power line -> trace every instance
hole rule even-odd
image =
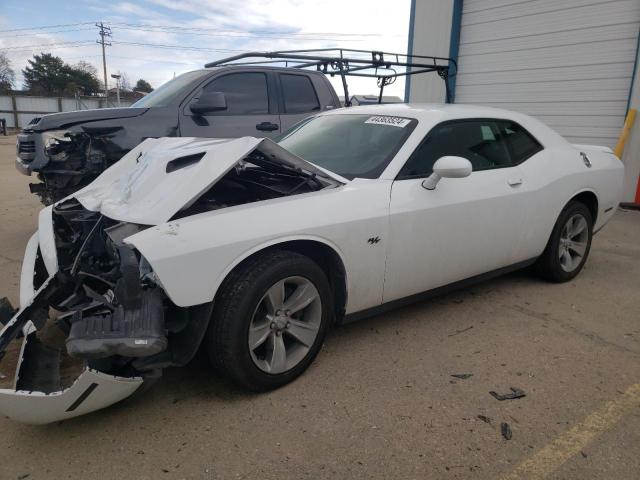
[[[53,28],[57,28],[74,26],[87,25],[93,24],[95,22],[82,22],[78,23],[63,24],[33,27],[27,27],[14,29],[4,30],[0,30],[0,33],[4,33],[20,31],[35,30],[39,30]]]
[[[168,49],[191,51],[209,51],[230,53],[239,52],[243,52],[247,50],[231,49],[220,49],[204,47],[193,47],[181,45],[175,45],[159,44],[136,42],[114,41],[111,43],[118,45],[140,46],[145,47]]]
[[[0,51],[13,51],[34,49],[41,48],[58,48],[71,47],[82,46],[85,44],[94,43],[90,40],[85,41],[78,41],[60,42],[44,44],[34,45],[27,45],[7,47],[0,47]]]
[[[223,30],[212,28],[164,25],[142,24],[137,24],[113,22],[109,24],[116,27],[121,26],[140,28],[150,28],[162,31],[163,30],[198,31],[222,33],[234,33],[258,35],[289,35],[297,37],[306,36],[316,36],[320,35],[352,37],[362,37],[399,36],[401,35],[394,35],[374,33],[356,33],[334,32],[302,32],[280,31],[259,31],[237,30]]]
[[[223,33],[214,33],[196,32],[176,30],[174,31],[168,30],[164,30],[128,27],[114,26],[114,29],[134,31],[140,31],[160,33],[200,36],[223,37],[231,39],[236,38],[265,38],[277,40],[296,40],[311,41],[356,42],[360,42],[367,41],[367,39],[356,39],[352,38],[342,39],[315,37],[283,36],[269,36],[265,37],[264,34],[250,34],[248,31],[247,34],[243,34],[231,32]]]
[[[21,34],[0,34],[0,37],[12,37],[10,38],[38,35],[52,34],[72,32],[82,31],[93,30],[93,27],[87,27],[89,28],[67,29],[60,30],[41,32],[33,32]]]

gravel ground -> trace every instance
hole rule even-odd
[[[515,478],[594,479],[636,479],[640,468],[640,325],[637,318],[640,311],[640,212],[620,211],[606,228],[595,237],[589,262],[575,281],[560,285],[547,284],[525,273],[517,273],[332,331],[312,368],[293,384],[268,394],[249,395],[232,388],[212,375],[203,361],[165,372],[163,379],[143,395],[94,414],[53,425],[32,427],[0,418],[0,479],[100,479],[363,478],[500,478],[514,471]],[[39,203],[26,189],[30,180],[13,169],[15,137],[0,137],[0,293],[17,303],[20,264],[25,244],[35,229]],[[488,391],[508,392],[511,386],[525,390],[527,397],[499,402]],[[507,441],[501,434],[501,423],[508,423],[513,437]],[[9,357],[0,366],[1,372],[12,376]],[[463,380],[452,374],[474,374]]]

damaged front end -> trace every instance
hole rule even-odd
[[[145,108],[110,108],[108,109],[86,110],[50,114],[34,118],[17,137],[15,165],[18,171],[26,175],[36,174],[40,182],[30,184],[31,192],[37,194],[45,205],[51,204],[71,194],[90,183],[101,173],[147,137],[161,135],[175,135],[176,129],[175,125],[166,126],[156,121],[140,122],[138,118],[149,110]],[[155,135],[151,132],[155,126]]]
[[[343,185],[346,181],[299,158],[269,140],[246,137],[232,140],[177,138],[149,139],[136,147],[89,185],[70,197],[40,211],[38,232],[28,242],[23,262],[20,286],[20,309],[16,311],[5,302],[0,302],[0,321],[5,325],[0,334],[0,357],[14,340],[22,338],[13,389],[0,390],[0,413],[26,423],[48,423],[80,415],[115,403],[140,390],[143,384],[159,378],[162,369],[171,366],[184,366],[195,356],[207,329],[212,310],[214,293],[184,302],[168,285],[176,280],[167,273],[160,279],[135,241],[141,234],[153,239],[154,252],[147,252],[152,263],[158,260],[157,253],[162,257],[172,257],[171,244],[180,235],[171,228],[191,216],[216,216],[218,210],[259,202],[278,201],[283,197],[306,194]],[[197,287],[194,280],[185,275],[179,280],[189,291]]]
[[[30,191],[40,197],[43,204],[48,205],[74,192],[88,184],[110,165],[127,153],[111,140],[120,127],[98,129],[84,128],[78,131],[56,130],[37,133],[27,129],[18,135],[17,150],[17,166],[20,171],[27,174],[36,173],[41,183],[30,183]]]
[[[26,423],[47,423],[80,415],[110,405],[131,395],[146,381],[158,378],[163,367],[185,365],[194,356],[206,329],[210,313],[210,304],[179,309],[169,301],[159,285],[150,266],[136,250],[123,242],[124,238],[143,230],[146,226],[119,222],[85,209],[77,200],[71,199],[49,208],[51,219],[39,228],[52,228],[58,265],[53,273],[47,270],[37,234],[28,244],[21,281],[21,308],[15,312],[4,301],[5,326],[0,334],[0,356],[12,340],[23,336],[13,389],[0,390],[0,413]],[[71,370],[80,375],[70,379]],[[28,300],[25,291],[33,293]]]

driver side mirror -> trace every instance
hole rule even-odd
[[[225,94],[221,92],[206,92],[202,91],[199,96],[191,102],[190,107],[191,112],[197,115],[201,115],[207,113],[226,110],[227,106]]]
[[[428,190],[434,190],[441,178],[461,178],[469,176],[472,171],[472,165],[470,161],[465,158],[456,156],[444,156],[436,161],[433,167],[433,173],[421,183],[423,187]]]

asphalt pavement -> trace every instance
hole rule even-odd
[[[216,379],[201,358],[185,368],[167,370],[163,378],[145,394],[102,411],[58,424],[34,427],[0,418],[0,479],[8,479],[305,479],[498,479],[502,478],[599,479],[638,479],[640,465],[640,212],[619,211],[607,227],[595,237],[586,267],[574,281],[559,285],[546,283],[523,271],[331,331],[317,360],[301,378],[278,391],[257,395],[244,393]],[[20,263],[27,240],[36,228],[40,202],[28,192],[29,179],[14,170],[15,137],[0,137],[0,296],[7,295],[17,305]],[[512,387],[525,393],[524,397],[499,401],[488,392],[510,393]],[[12,357],[0,362],[0,372],[12,377]]]

